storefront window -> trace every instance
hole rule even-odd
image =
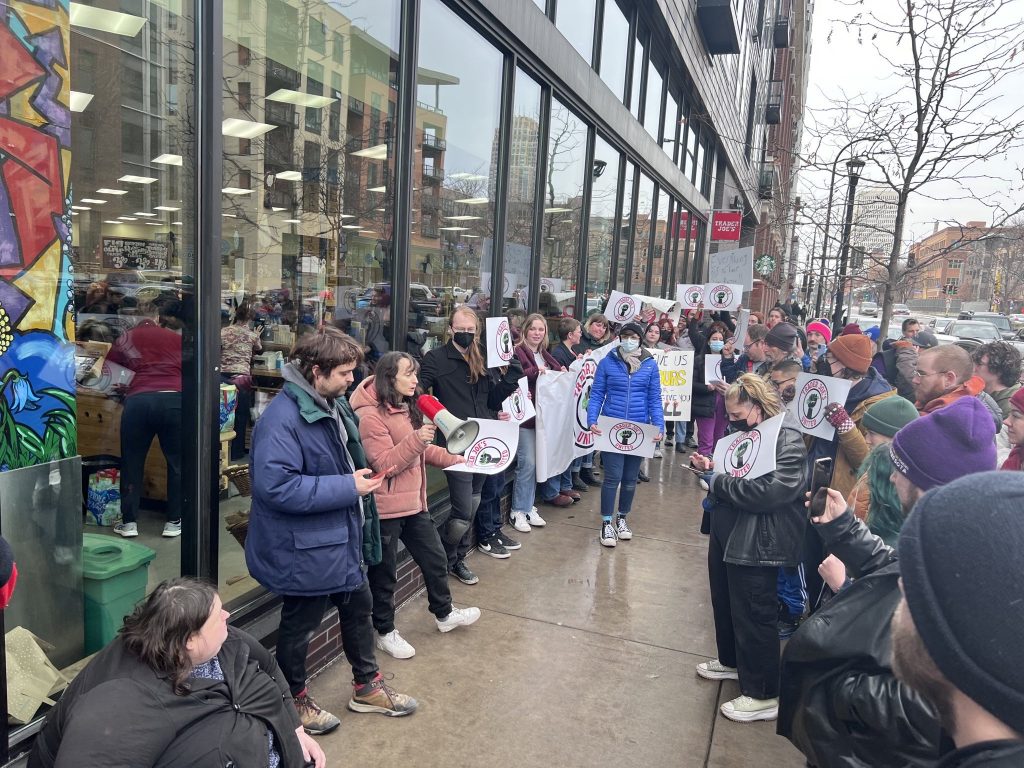
[[[623,291],[627,289],[627,270],[629,259],[631,241],[636,222],[633,209],[633,191],[634,181],[638,172],[635,164],[627,163],[623,189],[623,198],[619,216],[619,241],[617,267],[615,279],[612,289]]]
[[[667,97],[664,126],[662,133],[662,146],[667,155],[676,161],[679,153],[681,136],[680,132],[683,116],[681,110],[682,103],[674,88],[669,87]]]
[[[182,362],[193,355],[195,332],[195,173],[192,1],[172,4],[136,2],[111,10],[90,3],[7,3],[0,19],[3,30],[0,165],[5,183],[0,184],[0,399],[0,508],[4,535],[12,545],[21,576],[4,618],[7,632],[23,627],[49,645],[48,658],[61,669],[96,651],[113,638],[124,614],[162,579],[181,574],[181,547],[193,544],[199,528],[182,503],[184,447],[183,391],[196,389]],[[8,705],[14,723],[27,722],[41,712],[42,701],[24,693],[17,670],[8,663]],[[8,659],[16,638],[8,634]]]
[[[626,73],[629,48],[629,21],[616,0],[604,0],[604,10],[600,60],[600,76],[621,102],[624,98]]]
[[[588,252],[587,279],[585,288],[585,315],[603,311],[610,289],[612,253],[615,231],[619,223],[616,217],[616,201],[619,173],[620,155],[603,139],[596,137],[595,145],[588,231]]]
[[[541,87],[521,70],[516,73],[512,122],[509,132],[510,137],[507,209],[502,300],[504,309],[516,308],[527,309],[528,289],[533,261],[533,244],[537,170],[539,151],[539,120],[541,105]]]
[[[657,141],[661,141],[660,129],[661,109],[664,96],[664,79],[653,58],[649,61],[645,98],[644,125],[650,135]]]
[[[252,3],[249,18],[242,22],[224,6],[224,169],[222,207],[222,380],[237,401],[232,439],[225,448],[224,496],[219,511],[226,527],[249,507],[248,442],[253,421],[282,387],[281,369],[296,338],[324,323],[334,323],[363,343],[371,363],[391,348],[393,259],[395,115],[397,102],[399,0],[354,0],[341,6],[324,1],[268,0]],[[258,586],[247,574],[243,549],[231,535],[220,535],[219,585],[225,604]]]
[[[638,29],[638,35],[635,41],[630,102],[631,113],[639,120],[641,112],[642,97],[641,90],[642,78],[645,66],[646,34],[643,30]]]
[[[592,62],[596,7],[597,0],[558,0],[556,7],[556,25],[559,30],[588,63]]]
[[[581,221],[580,213],[582,205],[588,127],[557,99],[552,99],[543,218],[541,276],[539,311],[547,317],[570,315],[574,312],[577,267],[580,251]]]
[[[649,251],[655,190],[654,181],[642,174],[637,199],[636,220],[633,245],[633,257],[630,288],[631,293],[643,294],[646,290],[647,273],[650,255]]]
[[[490,311],[494,208],[496,194],[502,66],[502,55],[438,0],[424,0],[421,11],[415,135],[416,151],[413,172],[413,214],[410,251],[411,293],[409,328],[423,353],[444,341],[448,316],[455,305],[466,304],[485,314]]]
[[[666,244],[671,203],[671,198],[663,188],[658,194],[654,224],[654,231],[651,273],[651,284],[649,295],[656,297],[661,297],[663,290],[663,273],[667,266],[666,259],[668,252]]]

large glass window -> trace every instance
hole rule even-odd
[[[651,285],[649,295],[657,297],[661,296],[663,292],[663,272],[667,266],[666,259],[668,252],[666,245],[671,202],[671,196],[662,188],[657,197],[656,212],[653,226],[654,230],[651,272]]]
[[[642,102],[641,95],[641,85],[645,66],[646,34],[642,29],[638,29],[637,39],[635,40],[630,101],[629,105],[633,116],[640,120]]]
[[[181,480],[187,442],[182,393],[197,389],[182,361],[194,355],[196,262],[193,3],[125,3],[115,12],[88,0],[76,3],[6,3],[0,21],[4,29],[2,117],[4,138],[0,155],[0,369],[4,397],[0,397],[0,510],[3,532],[14,550],[21,577],[4,617],[7,632],[22,627],[50,644],[48,659],[61,669],[95,652],[112,639],[125,613],[163,578],[181,575],[181,547],[195,546],[199,522],[186,514]],[[43,713],[30,696],[8,696],[8,708],[17,723]]]
[[[541,273],[541,290],[538,303],[539,311],[546,316],[555,317],[574,312],[577,266],[580,254],[581,218],[584,178],[588,171],[585,167],[588,130],[585,124],[556,99],[552,99],[547,161],[543,218]]]
[[[506,309],[514,307],[526,308],[528,289],[533,261],[533,246],[537,169],[539,154],[539,120],[541,105],[541,88],[534,80],[520,70],[516,73],[512,122],[509,132],[510,137],[507,210],[502,293],[503,305]]]
[[[585,316],[603,310],[610,290],[612,251],[616,229],[619,225],[616,215],[616,202],[619,174],[620,154],[598,136],[595,140],[594,159],[592,169],[593,177],[589,210],[587,278],[585,288]]]
[[[558,0],[556,7],[556,25],[559,30],[588,63],[592,63],[596,8],[597,0]]]
[[[230,447],[227,492],[219,508],[225,525],[249,507],[246,459],[251,421],[282,388],[281,367],[297,337],[324,322],[333,322],[364,344],[371,362],[391,348],[393,263],[395,115],[397,103],[399,0],[352,0],[342,5],[320,0],[263,0],[251,3],[249,18],[241,22],[226,3],[224,23],[224,171],[222,205],[222,379],[230,387],[239,375],[252,374],[252,386],[237,385],[234,434]],[[246,570],[243,550],[231,536],[220,536],[219,585],[225,604],[257,586]],[[243,106],[235,96],[243,82],[249,96]]]
[[[683,118],[681,98],[677,95],[676,88],[670,87],[668,90],[664,124],[662,135],[662,145],[665,152],[672,158],[674,162],[678,162],[678,156],[680,151],[681,127]]]
[[[650,238],[655,191],[654,181],[642,173],[637,198],[634,236],[632,248],[633,259],[631,272],[630,293],[646,293],[647,272],[650,256]]]
[[[503,56],[439,0],[424,0],[421,11],[415,130],[418,148],[413,173],[413,216],[410,252],[411,294],[409,325],[424,352],[443,342],[449,311],[457,304],[466,303],[485,314],[490,308],[492,288],[488,280],[492,269],[494,204],[496,193],[500,106]]]
[[[636,222],[633,215],[633,193],[634,181],[638,172],[637,167],[631,163],[627,163],[623,189],[623,199],[620,211],[618,256],[616,274],[612,289],[624,291],[627,285],[627,269],[630,251],[630,246]]]
[[[602,79],[616,95],[620,101],[624,100],[626,72],[629,50],[629,22],[617,0],[604,0],[603,28],[601,42],[600,65],[600,75]]]
[[[649,62],[645,96],[644,125],[650,135],[657,141],[661,140],[660,128],[661,110],[664,94],[664,79],[653,57]]]

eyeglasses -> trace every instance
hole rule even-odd
[[[785,385],[795,381],[797,377],[793,377],[780,381],[776,381],[773,379],[769,379],[769,383],[777,390],[781,389]]]
[[[919,370],[913,370],[913,378],[925,378],[929,376],[935,375],[939,375],[949,372],[947,371],[943,371],[927,372]]]

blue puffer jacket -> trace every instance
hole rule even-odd
[[[251,453],[252,505],[245,549],[248,571],[263,587],[276,594],[310,596],[357,590],[365,579],[362,567],[362,517],[355,482],[337,419],[326,403],[289,364],[283,373],[288,383],[264,411],[253,432]]]
[[[664,421],[659,370],[656,362],[647,350],[641,349],[641,366],[632,376],[616,350],[605,356],[598,365],[592,387],[588,408],[588,425],[593,426],[601,415],[629,419],[635,422],[657,425],[664,434]]]

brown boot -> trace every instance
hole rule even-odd
[[[411,714],[415,711],[418,705],[415,699],[409,696],[396,692],[383,682],[382,676],[378,673],[373,681],[363,684],[353,684],[353,695],[348,705],[349,709],[355,712],[372,713],[378,713],[393,717],[403,716]]]
[[[340,720],[329,712],[320,708],[308,692],[307,690],[292,699],[304,729],[309,735],[321,735],[331,732],[340,725]]]

